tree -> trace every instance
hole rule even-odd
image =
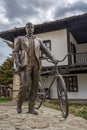
[[[0,67],[0,84],[6,85],[14,83],[13,82],[13,62],[12,58],[8,57],[5,61]]]

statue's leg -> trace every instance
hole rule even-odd
[[[34,114],[38,114],[36,110],[35,112],[34,106],[36,97],[37,97],[38,84],[39,78],[39,71],[37,66],[36,65],[33,69],[31,77],[32,77],[31,87],[30,96],[29,109],[29,113]]]
[[[23,71],[21,71],[20,74],[20,87],[18,95],[17,106],[17,110],[19,114],[20,112],[21,114],[22,110],[21,108],[26,95],[27,91],[29,87],[29,81],[30,83],[29,78],[30,80],[29,75],[29,71],[27,70]]]

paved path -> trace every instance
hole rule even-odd
[[[25,113],[27,112],[27,105],[25,105],[23,106],[23,110],[22,114],[17,114],[16,110],[16,106],[12,103],[6,103],[4,104],[0,104],[0,130],[87,130],[87,120],[85,120],[79,117],[76,117],[70,114],[68,118],[66,120],[61,117],[61,112],[58,111],[53,109],[47,108],[43,106],[39,109],[39,115],[34,115]]]

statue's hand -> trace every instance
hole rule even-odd
[[[22,68],[24,66],[20,63],[18,63],[18,68]]]
[[[21,66],[23,67],[24,68],[25,68],[29,65],[25,64]]]
[[[27,64],[23,65],[20,63],[18,63],[18,70],[24,70],[27,66]]]
[[[54,60],[53,63],[57,65],[58,64],[58,60]]]

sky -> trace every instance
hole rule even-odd
[[[87,12],[87,0],[0,0],[0,32],[3,31],[15,28],[16,27],[23,27],[28,22],[32,22],[34,24],[40,24],[46,22],[55,20],[60,19],[67,17],[73,16],[85,13]],[[0,39],[0,65],[9,54],[10,52],[11,54],[11,50],[4,42],[4,46],[3,44],[3,40]]]

